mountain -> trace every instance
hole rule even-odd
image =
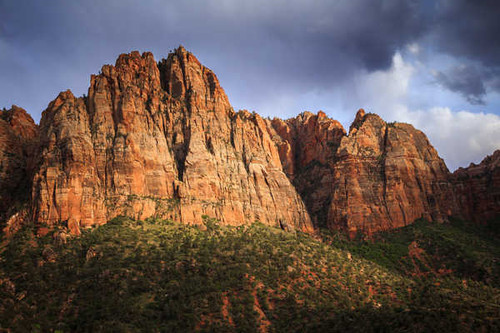
[[[498,162],[482,167],[473,166],[452,174],[424,134],[408,124],[387,123],[375,114],[359,110],[348,133],[338,121],[328,118],[322,111],[315,115],[306,111],[293,119],[263,119],[258,114],[245,111],[234,112],[214,73],[183,48],[179,48],[157,63],[152,54],[135,52],[120,55],[114,65],[104,65],[98,75],[92,75],[87,96],[76,97],[69,91],[61,92],[43,113],[38,127],[25,112],[16,107],[1,114],[0,129],[2,201],[0,215],[10,231],[16,229],[23,220],[32,220],[40,227],[66,226],[74,235],[89,227],[103,224],[120,214],[141,220],[151,217],[178,221],[187,224],[201,224],[203,215],[216,218],[224,225],[250,224],[255,221],[289,230],[295,229],[310,233],[320,228],[341,229],[353,236],[360,232],[367,234],[408,225],[421,218],[434,221],[446,221],[451,216],[470,218],[482,222],[495,217],[498,212]]]
[[[500,331],[500,258],[498,219],[500,212],[500,149],[476,165],[450,173],[424,133],[405,123],[388,123],[375,114],[359,110],[348,131],[324,113],[304,112],[292,119],[266,119],[247,111],[234,111],[215,74],[181,46],[157,63],[150,52],[121,54],[114,65],[104,65],[98,75],[92,75],[87,96],[75,97],[70,90],[60,93],[44,112],[38,126],[26,111],[16,106],[0,112],[0,249],[0,332],[83,332],[120,331],[169,332],[214,331],[221,332],[398,331],[427,332]]]

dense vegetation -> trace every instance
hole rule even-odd
[[[43,236],[34,236],[33,228],[26,226],[8,242],[4,241],[0,252],[0,331],[10,329],[17,332],[84,331],[270,331],[286,332],[319,331],[455,331],[500,331],[500,306],[499,241],[493,234],[465,223],[439,224],[420,222],[393,232],[378,235],[375,240],[347,240],[340,234],[324,233],[316,238],[300,233],[289,233],[257,223],[240,227],[220,227],[214,219],[206,218],[203,227],[181,225],[159,220],[135,221],[123,217],[115,219],[101,227],[86,231],[79,237],[68,237],[63,230],[53,230]]]

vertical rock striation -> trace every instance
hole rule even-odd
[[[43,113],[41,123],[41,156],[40,167],[34,178],[33,196],[35,220],[49,224],[67,222],[69,228],[76,233],[83,227],[104,223],[112,217],[123,214],[142,219],[153,216],[175,219],[185,223],[200,223],[203,215],[213,216],[230,225],[258,221],[277,226],[280,219],[304,231],[312,231],[310,218],[302,201],[282,170],[278,152],[269,135],[266,124],[258,115],[233,111],[214,73],[205,67],[190,53],[181,47],[157,64],[151,53],[134,53],[121,55],[114,66],[103,66],[100,75],[92,75],[88,98],[76,98],[68,91],[60,94]]]
[[[472,164],[466,168],[460,168],[453,173],[453,181],[458,201],[462,210],[463,217],[471,221],[482,223],[486,223],[500,216],[500,150],[496,150],[493,154],[484,158],[479,165]]]
[[[454,215],[478,221],[489,220],[499,215],[500,195],[499,150],[482,162],[451,174],[424,134],[408,124],[386,122],[376,115],[359,110],[348,134],[339,122],[329,118],[321,111],[316,114],[305,112],[292,119],[262,119],[259,115],[245,111],[234,112],[214,73],[183,48],[179,48],[157,63],[152,54],[135,52],[120,55],[115,64],[103,66],[99,74],[91,76],[88,96],[76,97],[69,91],[60,93],[42,114],[40,126],[36,125],[25,111],[14,106],[0,113],[0,220],[4,221],[31,197],[30,214],[35,221],[50,225],[65,224],[77,235],[81,228],[103,224],[115,216],[126,215],[140,219],[151,217],[168,218],[185,223],[202,223],[203,215],[217,218],[224,224],[244,224],[258,220],[266,224],[312,232],[315,226],[342,229],[353,235],[358,232],[369,233],[404,226],[419,218],[442,222]]]
[[[35,144],[38,134],[38,127],[33,120],[25,110],[16,106],[12,106],[11,110],[6,110],[0,111],[0,228],[3,227],[3,221],[19,209],[21,205],[28,202],[31,184],[31,177],[34,166]]]

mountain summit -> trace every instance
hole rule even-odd
[[[305,112],[293,119],[264,119],[257,114],[244,111],[234,112],[215,74],[181,46],[158,63],[149,51],[142,54],[136,51],[120,55],[115,64],[103,66],[99,74],[91,76],[88,96],[76,97],[68,90],[62,93],[45,109],[38,127],[19,107],[3,111],[0,120],[1,171],[2,201],[9,204],[0,206],[0,217],[11,227],[19,217],[12,205],[28,201],[21,215],[41,225],[66,225],[76,235],[82,228],[103,224],[120,214],[140,219],[157,217],[189,224],[200,224],[204,215],[216,218],[223,224],[234,225],[251,223],[257,220],[265,224],[310,232],[319,227],[345,230],[351,234],[359,232],[369,233],[404,226],[420,218],[442,222],[452,215],[478,218],[498,215],[498,167],[483,168],[478,177],[489,180],[495,173],[493,185],[481,180],[481,187],[470,181],[467,169],[452,175],[425,135],[408,124],[387,123],[377,115],[359,110],[348,134],[339,122],[329,118],[321,111],[316,114]],[[9,188],[23,188],[26,193],[13,193]],[[466,198],[481,198],[480,206]],[[493,207],[486,212],[480,207]]]

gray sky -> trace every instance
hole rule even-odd
[[[434,1],[388,0],[276,0],[272,1],[190,0],[169,1],[149,0],[94,0],[78,1],[46,0],[42,1],[0,0],[0,108],[16,104],[28,110],[38,123],[42,112],[61,90],[71,89],[77,96],[87,93],[90,74],[97,73],[103,64],[113,63],[119,54],[136,50],[153,52],[158,61],[181,43],[217,74],[234,108],[254,110],[265,116],[292,117],[305,110],[314,111],[322,110],[348,128],[358,108],[377,113],[388,121],[409,122],[426,133],[451,170],[480,160],[500,147],[500,19],[500,0],[438,0]]]

